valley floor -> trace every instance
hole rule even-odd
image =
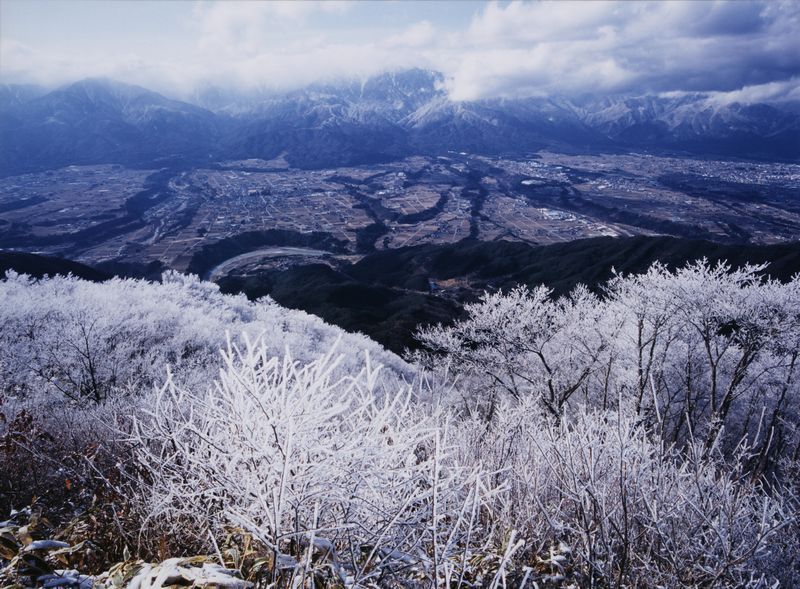
[[[495,158],[451,152],[439,157],[415,156],[392,163],[320,170],[297,170],[255,160],[224,162],[199,169],[129,170],[117,165],[79,166],[0,179],[0,247],[61,256],[87,263],[157,264],[185,271],[208,246],[245,233],[279,231],[323,233],[353,255],[414,245],[454,243],[468,237],[489,241],[501,239],[541,245],[597,236],[668,235],[730,243],[777,243],[798,238],[800,230],[800,165],[772,164],[661,157],[640,154],[568,156],[545,151],[518,158]]]

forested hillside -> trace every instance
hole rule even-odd
[[[59,586],[143,587],[168,584],[239,587],[568,587],[795,586],[799,581],[800,389],[800,278],[779,282],[763,278],[763,266],[731,267],[702,261],[674,270],[658,264],[639,275],[616,274],[595,293],[580,285],[559,299],[543,286],[487,294],[452,325],[423,328],[416,334],[423,349],[403,360],[363,336],[347,334],[309,315],[277,306],[274,302],[221,294],[216,285],[169,272],[160,284],[118,278],[96,284],[72,277],[34,279],[11,272],[0,284],[0,453],[2,510],[17,509],[2,527],[2,584],[53,582]]]
[[[305,310],[349,331],[360,331],[397,353],[420,347],[413,335],[416,326],[451,321],[462,316],[464,303],[474,302],[484,290],[509,290],[521,284],[533,288],[544,283],[558,295],[568,294],[577,284],[584,284],[595,292],[600,292],[615,270],[626,273],[642,273],[657,261],[673,269],[703,258],[712,262],[727,261],[736,268],[748,263],[770,263],[762,273],[785,282],[800,271],[800,242],[767,245],[732,245],[662,236],[637,236],[624,238],[601,237],[548,245],[536,245],[502,240],[491,242],[469,239],[451,244],[428,244],[379,251],[365,256],[354,264],[341,264],[335,269],[323,264],[305,265],[241,275],[233,274],[218,280],[223,292],[242,293],[253,299],[268,295],[282,305]]]

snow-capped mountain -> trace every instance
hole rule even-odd
[[[793,104],[755,104],[725,103],[706,95],[583,98],[547,97],[454,102],[448,98],[441,73],[414,69],[337,83],[317,84],[285,93],[251,92],[243,95],[227,89],[208,87],[193,96],[194,104],[170,99],[140,87],[96,79],[84,80],[39,97],[21,88],[4,87],[0,104],[0,132],[7,147],[0,156],[0,171],[10,173],[74,163],[181,161],[206,161],[210,158],[271,158],[284,153],[291,164],[303,167],[320,167],[385,161],[415,153],[439,153],[450,150],[486,153],[526,153],[543,148],[580,150],[641,149],[788,160],[800,159],[800,110]]]
[[[219,117],[211,112],[190,104],[169,99],[159,94],[140,87],[103,79],[87,79],[5,109],[0,114],[0,130],[5,148],[0,152],[0,167],[25,170],[83,163],[127,163],[150,162],[160,158],[198,157],[206,152],[220,135]]]
[[[743,155],[757,155],[759,150],[765,155],[785,153],[787,157],[797,157],[800,146],[800,120],[790,105],[721,103],[700,93],[678,97],[661,97],[657,96],[606,98],[575,109],[575,113],[588,125],[612,140],[626,145],[701,150],[705,144],[706,149],[733,155],[740,149]]]
[[[43,95],[47,92],[44,88],[36,85],[28,84],[0,84],[0,110],[11,108],[30,101]]]

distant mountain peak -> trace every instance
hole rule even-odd
[[[89,77],[77,81],[59,89],[59,91],[75,93],[83,93],[90,95],[105,94],[128,97],[146,95],[160,96],[159,94],[140,86],[122,82],[106,77]]]
[[[71,163],[161,163],[167,158],[207,162],[211,156],[223,159],[273,158],[284,152],[290,164],[299,167],[330,167],[389,160],[413,154],[437,154],[452,150],[487,154],[528,153],[542,148],[593,150],[626,149],[796,161],[800,158],[800,106],[793,104],[729,104],[702,94],[582,97],[578,99],[562,96],[451,101],[441,73],[422,69],[387,71],[362,80],[352,79],[316,84],[283,93],[254,91],[243,94],[232,89],[207,87],[194,100],[214,110],[168,98],[147,89],[106,78],[88,78],[33,99],[20,89],[0,89],[0,104],[10,104],[1,110],[0,127],[4,140],[16,148],[0,153],[0,173],[18,173],[22,170],[45,169]]]
[[[44,87],[33,84],[6,84],[4,83],[0,85],[0,111],[15,107],[30,101],[47,93],[47,91]]]

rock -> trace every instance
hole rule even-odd
[[[23,548],[24,552],[61,549],[70,547],[69,543],[55,540],[49,539],[47,540],[38,540],[32,542]]]

